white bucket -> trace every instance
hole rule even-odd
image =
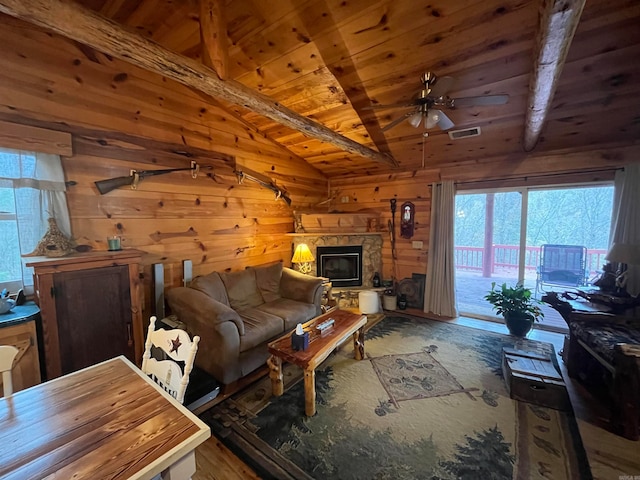
[[[383,306],[385,310],[396,310],[397,308],[397,297],[394,295],[383,295]]]
[[[358,300],[359,302],[359,311],[363,314],[371,314],[379,312],[379,303],[378,294],[373,291],[360,291]]]

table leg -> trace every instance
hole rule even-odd
[[[364,326],[357,331],[353,335],[355,359],[360,360],[365,359],[365,351],[364,347],[365,337]]]
[[[195,455],[194,451],[192,451],[177,461],[166,470],[160,474],[160,478],[163,480],[181,480],[190,479],[196,472],[196,468]]]
[[[282,364],[282,359],[273,355],[267,360],[267,364],[270,370],[269,375],[271,379],[272,387],[272,392],[274,396],[279,396],[283,395],[284,391],[283,381]]]
[[[307,416],[311,416],[315,415],[316,411],[316,402],[315,379],[315,369],[308,369],[304,371],[304,380],[305,402],[305,412]]]

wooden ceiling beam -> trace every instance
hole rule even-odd
[[[333,76],[348,99],[352,107],[364,128],[378,150],[391,156],[391,152],[375,112],[363,108],[370,106],[371,102],[365,90],[357,68],[352,58],[352,54],[337,26],[330,8],[325,1],[320,1],[317,5],[306,7],[303,14],[297,15],[312,40],[329,71]],[[318,22],[316,18],[322,18],[322,22]],[[310,9],[315,15],[309,15]],[[320,11],[313,11],[319,7]],[[330,12],[323,15],[321,12]]]
[[[525,151],[531,151],[536,146],[548,115],[566,57],[579,21],[586,0],[542,0],[540,9],[538,30],[535,49],[536,55],[533,73],[529,85],[528,105],[526,114],[523,144]]]
[[[224,13],[224,4],[223,0],[200,0],[200,14],[199,18],[200,28],[200,34],[203,63],[208,67],[213,69],[218,75],[220,79],[227,80],[228,74],[228,51],[227,28]]]
[[[396,166],[396,161],[391,157],[358,143],[283,106],[274,100],[239,83],[232,80],[223,81],[209,68],[198,62],[168,50],[154,42],[134,33],[128,31],[118,24],[69,0],[0,0],[0,12],[31,23],[92,47],[102,52],[122,59],[134,65],[154,72],[215,97],[243,106],[277,122],[302,132],[308,136],[333,145],[351,153],[360,155],[385,164]]]

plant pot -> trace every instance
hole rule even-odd
[[[388,295],[386,293],[383,297],[383,308],[386,310],[396,310],[397,306],[397,297],[394,295]]]
[[[504,315],[506,325],[510,333],[515,336],[521,337],[525,337],[529,333],[533,326],[534,320],[530,315],[519,315],[507,312]]]

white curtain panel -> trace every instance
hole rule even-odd
[[[455,294],[454,261],[454,222],[455,188],[453,181],[447,181],[437,184],[432,184],[431,203],[430,235],[428,257],[428,262],[426,278],[424,312],[446,317],[457,317],[457,310]]]
[[[615,243],[620,243],[634,245],[640,248],[640,162],[625,166],[624,170],[616,172],[615,180],[614,207],[612,222],[612,232],[610,240],[610,247]],[[626,291],[634,297],[640,296],[640,265],[627,265],[627,272]]]
[[[53,217],[60,229],[67,237],[71,237],[70,219],[66,200],[64,175],[61,163],[60,156],[56,155],[5,149],[0,149],[0,187],[13,189],[15,200],[15,214],[18,230],[18,238],[21,254],[31,253],[35,248],[48,229],[48,218]],[[33,292],[33,271],[24,266],[27,259],[23,259],[22,264],[23,283],[27,294]]]

